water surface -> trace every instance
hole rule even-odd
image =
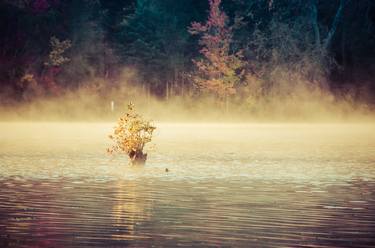
[[[374,247],[375,241],[372,234],[375,230],[375,125],[368,124],[159,124],[154,142],[155,147],[150,146],[149,161],[145,167],[130,167],[125,156],[106,156],[105,149],[111,142],[107,137],[113,124],[100,123],[1,123],[0,128],[0,247],[148,247],[152,245],[159,247],[191,246],[294,247]]]

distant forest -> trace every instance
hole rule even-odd
[[[277,96],[281,99],[291,97],[297,89],[304,88],[310,92],[320,89],[331,92],[334,97],[344,97],[373,106],[375,102],[375,1],[367,0],[177,0],[0,0],[0,104],[7,105],[16,102],[29,102],[36,98],[60,96],[65,92],[87,87],[102,93],[122,85],[125,72],[136,74],[130,81],[159,99],[168,99],[175,96],[194,97],[201,95],[211,95],[219,99],[232,99],[250,103]]]

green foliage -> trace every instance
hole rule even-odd
[[[119,39],[123,46],[120,51],[126,64],[137,68],[140,76],[143,82],[161,95],[167,90],[167,85],[174,85],[177,87],[184,87],[182,78],[185,73],[190,70],[192,56],[194,51],[191,47],[190,37],[186,27],[196,15],[192,14],[194,8],[189,1],[182,1],[178,3],[171,0],[160,1],[152,0],[138,0],[132,9],[127,9],[121,27],[120,37]]]
[[[86,86],[98,78],[108,87],[121,85],[120,75],[125,66],[138,74],[133,83],[159,97],[178,94],[191,96],[194,87],[220,99],[229,97],[238,99],[238,103],[251,102],[271,96],[275,90],[286,97],[291,94],[299,82],[309,86],[330,83],[324,87],[340,91],[354,87],[363,88],[364,84],[370,85],[370,95],[375,96],[374,78],[375,44],[374,6],[372,1],[260,0],[245,1],[241,0],[222,1],[214,0],[210,1],[194,0],[128,0],[120,1],[86,0],[64,1],[5,0],[0,2],[0,79],[2,86],[1,99],[31,99],[31,94],[51,94],[51,88],[74,89]],[[27,74],[33,75],[33,80],[22,78]],[[62,40],[51,39],[54,35]],[[189,34],[187,26],[194,35]]]

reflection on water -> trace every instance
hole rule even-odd
[[[174,246],[311,247],[374,247],[375,212],[375,130],[373,125],[278,125],[274,124],[240,125],[176,125],[168,124],[160,125],[155,141],[157,149],[150,153],[148,164],[144,167],[128,167],[126,157],[112,157],[105,156],[106,136],[112,126],[107,124],[46,124],[2,123],[0,129],[0,247],[125,247]]]
[[[133,181],[128,182],[120,181],[115,183],[116,191],[114,197],[116,204],[113,205],[112,211],[112,215],[115,221],[113,226],[119,231],[111,236],[116,240],[134,240],[142,238],[145,238],[145,236],[137,236],[136,229],[138,223],[150,220],[151,214],[150,215],[151,203],[152,197],[149,191],[138,191],[141,189],[137,186],[137,182]],[[125,230],[121,233],[120,230]]]

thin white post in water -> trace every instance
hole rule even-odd
[[[111,101],[111,112],[114,112],[114,106],[115,108],[114,104],[115,105],[114,101]]]
[[[229,101],[227,93],[225,95],[225,113],[228,114],[229,108]]]
[[[167,80],[166,89],[166,100],[169,100],[169,83]]]

